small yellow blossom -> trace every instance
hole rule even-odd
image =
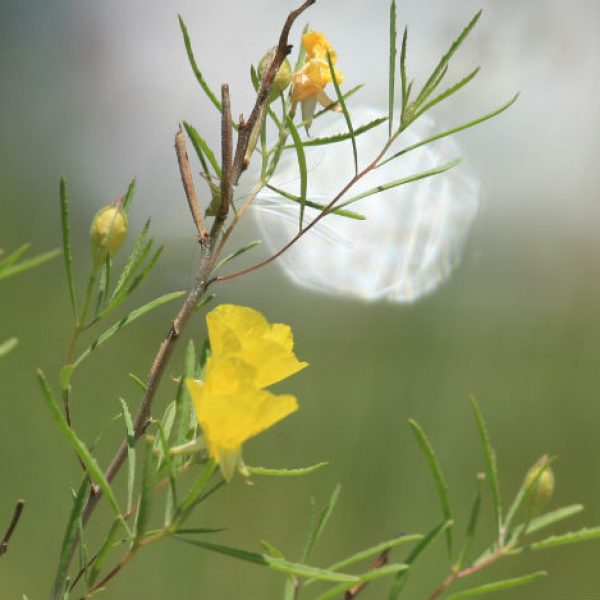
[[[302,36],[302,43],[307,55],[305,65],[292,76],[292,110],[295,110],[297,103],[301,103],[303,120],[309,125],[316,108],[317,101],[324,107],[329,107],[339,111],[339,106],[327,96],[324,90],[327,84],[333,82],[327,57],[328,53],[334,65],[338,57],[327,39],[322,33],[314,31],[310,31]],[[343,73],[334,67],[335,78],[340,85],[344,79]]]
[[[100,266],[105,260],[107,255],[112,257],[122,245],[126,238],[128,227],[127,215],[119,203],[108,205],[99,210],[95,215],[92,222],[90,230],[92,255],[96,267]]]
[[[290,326],[278,323],[271,325],[261,313],[251,308],[227,304],[223,304],[211,311],[206,317],[211,348],[213,356],[230,356],[238,358],[255,368],[255,388],[263,388],[289,377],[307,366],[306,362],[299,361],[293,353],[293,336]]]
[[[221,305],[206,315],[212,353],[206,363],[204,381],[187,378],[186,383],[211,457],[219,464],[224,477],[229,482],[236,470],[247,475],[242,458],[242,446],[244,442],[272,426],[297,409],[297,399],[291,395],[276,395],[262,388],[288,377],[305,367],[306,363],[298,361],[293,352],[293,339],[291,329],[283,324],[270,324],[261,313],[250,308],[232,305]]]

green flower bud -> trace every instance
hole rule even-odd
[[[291,82],[292,76],[292,69],[289,61],[286,57],[278,70],[269,91],[268,100],[269,103],[273,102],[282,93],[287,89]],[[275,56],[276,52],[276,47],[269,50],[261,59],[258,66],[258,75],[260,81],[262,79]]]
[[[93,219],[90,231],[92,257],[96,268],[103,264],[107,256],[113,256],[119,249],[122,245],[127,235],[128,225],[127,215],[121,206],[117,204],[111,204],[104,207],[97,212]]]
[[[538,513],[542,511],[549,501],[554,491],[555,479],[554,472],[548,464],[548,456],[544,454],[529,470],[525,479],[525,483],[529,491],[529,495],[528,502],[533,513]]]

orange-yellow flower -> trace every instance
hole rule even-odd
[[[327,38],[321,33],[314,31],[310,31],[302,36],[302,43],[307,55],[305,63],[302,68],[292,76],[292,105],[294,111],[297,103],[301,103],[303,120],[309,124],[315,111],[317,101],[323,106],[339,110],[338,106],[327,95],[324,91],[327,84],[333,82],[327,57],[328,53],[333,65],[337,61],[337,56]],[[344,79],[343,73],[334,67],[335,78],[340,85]]]
[[[276,395],[262,388],[288,377],[305,367],[306,363],[300,362],[293,353],[293,340],[290,327],[280,324],[269,324],[262,314],[250,308],[231,305],[221,305],[206,315],[212,352],[206,363],[204,381],[187,378],[186,385],[191,395],[197,418],[202,430],[211,457],[219,464],[224,477],[228,482],[237,470],[247,475],[242,458],[242,446],[244,442],[272,426],[297,409],[297,399],[291,395]]]

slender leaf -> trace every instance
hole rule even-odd
[[[175,446],[181,445],[191,440],[195,432],[195,427],[191,426],[193,416],[193,410],[191,398],[185,384],[186,378],[196,376],[197,363],[196,352],[193,340],[190,340],[187,346],[184,365],[184,372],[179,382],[176,397],[176,431],[174,441]],[[183,462],[184,458],[175,457],[175,464],[178,466]]]
[[[409,419],[409,424],[412,429],[432,476],[440,504],[444,519],[448,521],[452,519],[452,515],[448,493],[448,486],[432,446],[421,426],[414,419]],[[452,528],[446,528],[446,538],[449,557],[452,555]]]
[[[18,344],[18,339],[14,337],[6,340],[0,344],[0,358],[6,355],[15,348]]]
[[[329,500],[318,517],[314,522],[310,532],[302,557],[303,562],[307,560],[333,512],[341,491],[341,486],[339,483],[335,488]]]
[[[542,529],[575,515],[582,511],[584,507],[580,504],[574,504],[557,509],[551,512],[549,512],[531,520],[525,533],[527,534],[531,534]]]
[[[184,121],[184,127],[200,160],[200,156],[203,155],[208,159],[215,173],[219,177],[221,177],[221,169],[215,155],[206,142],[195,128],[189,123]]]
[[[265,540],[261,540],[260,545],[265,551],[268,555],[274,558],[285,559],[284,554],[271,544]]]
[[[429,532],[423,538],[411,552],[404,563],[411,566],[416,560],[424,551],[437,537],[442,532],[453,525],[453,521],[446,521],[435,527]],[[397,574],[391,587],[388,596],[388,600],[396,600],[403,588],[406,582],[408,574],[408,571],[402,571]]]
[[[600,526],[591,528],[583,528],[577,531],[567,533],[560,535],[551,536],[543,540],[526,545],[520,548],[517,548],[510,552],[512,554],[517,554],[523,551],[538,551],[565,545],[573,544],[600,538]]]
[[[126,192],[123,204],[123,208],[126,213],[128,213],[135,193],[136,189],[137,182],[135,177],[133,177],[130,183]]]
[[[508,579],[486,584],[465,590],[459,592],[450,596],[447,600],[460,600],[464,598],[478,597],[484,594],[509,589],[526,585],[534,582],[546,576],[548,574],[544,571],[539,571],[529,575]]]
[[[496,458],[490,439],[485,422],[475,397],[470,398],[480,436],[485,459],[487,476],[489,481],[495,517],[497,531],[500,532],[503,524],[502,513]]]
[[[212,271],[212,273],[216,272],[226,264],[239,256],[261,244],[261,240],[255,240],[250,242],[249,242],[224,258],[216,264]]]
[[[407,41],[408,32],[406,26],[404,29],[401,49],[400,60],[401,89],[402,99],[401,97],[402,105],[401,125],[404,121],[404,117],[408,103],[409,98],[407,77],[406,70]]]
[[[364,87],[365,84],[360,84],[353,87],[341,96],[345,101],[352,96],[357,92]],[[314,114],[312,119],[313,121],[330,111],[332,107],[328,106],[318,111]]]
[[[308,179],[306,159],[304,150],[300,136],[293,122],[292,118],[288,116],[287,119],[287,124],[296,150],[300,179],[300,206],[299,229],[302,229],[303,225],[304,210],[306,202],[307,184]]]
[[[136,452],[135,447],[136,441],[132,417],[127,404],[123,398],[119,398],[123,411],[123,418],[125,422],[127,434],[128,471],[127,486],[127,512],[130,512],[133,502],[133,495],[135,478],[136,462]]]
[[[349,132],[345,132],[329,136],[316,138],[311,138],[303,142],[303,147],[308,147],[324,145],[341,142],[351,138],[352,136]],[[372,129],[389,120],[388,117],[379,117],[355,129],[353,133],[355,137]],[[286,149],[290,149],[294,147],[293,145],[288,145],[283,148]]]
[[[156,299],[129,313],[99,336],[73,363],[74,368],[79,366],[84,359],[93,351],[103,344],[116,334],[120,330],[147,313],[160,306],[184,295],[184,290],[163,295]]]
[[[460,161],[460,158],[459,158],[435,168],[400,179],[396,180],[377,186],[348,199],[336,206],[341,208],[358,201],[364,198],[381,192],[390,189],[445,172],[457,165]]]
[[[17,274],[33,268],[47,262],[57,256],[60,252],[60,250],[56,249],[19,262],[3,269],[0,273],[0,281],[7,279]]]
[[[85,445],[68,425],[61,411],[44,374],[41,370],[38,370],[38,381],[48,405],[54,418],[65,437],[84,464],[90,477],[100,488],[106,497],[113,510],[117,516],[122,516],[118,503],[110,485],[96,461]]]
[[[420,147],[467,129],[471,128],[496,116],[508,109],[517,99],[519,95],[518,93],[506,103],[493,111],[466,123],[456,127],[431,136],[404,148],[398,152],[378,163],[377,168],[381,167],[391,161]]]
[[[199,540],[191,540],[175,535],[175,539],[218,553],[256,564],[266,566],[276,571],[296,576],[326,581],[359,583],[361,578],[354,575],[330,571],[298,563],[294,563],[267,555],[248,551],[236,548]]]
[[[476,489],[471,507],[469,520],[463,543],[454,567],[456,571],[460,570],[470,549],[474,536],[477,524],[481,506],[482,492],[482,488],[485,477],[484,473],[479,473],[476,479]]]
[[[86,503],[89,479],[86,474],[83,479],[74,498],[73,505],[67,523],[61,548],[58,567],[55,578],[52,592],[50,598],[54,600],[61,598],[66,588],[66,580],[71,557],[72,548],[78,534],[78,523]]]
[[[26,253],[31,246],[30,242],[23,244],[9,255],[0,260],[0,272],[5,269],[14,264]],[[2,252],[0,249],[0,256]]]
[[[209,460],[205,465],[203,470],[190,489],[188,493],[182,501],[180,505],[180,509],[184,514],[198,502],[199,498],[210,480],[216,469],[216,464],[214,460]]]
[[[127,296],[131,294],[150,273],[156,264],[162,253],[165,247],[161,245],[156,250],[146,265],[139,273],[135,278],[127,290]]]
[[[202,89],[208,98],[217,109],[221,112],[222,108],[221,104],[214,93],[210,88],[204,78],[196,62],[191,45],[188,30],[180,14],[179,16],[179,23],[183,35],[187,56],[195,76]]]
[[[63,254],[64,263],[72,309],[76,323],[78,322],[78,318],[76,298],[74,282],[73,266],[70,236],[69,211],[68,200],[66,190],[66,183],[63,177],[60,180],[60,201],[62,232]]]
[[[480,9],[474,16],[442,57],[423,87],[416,100],[417,106],[423,103],[426,99],[434,90],[441,80],[440,76],[444,73],[451,58],[469,34],[479,19],[482,11]]]
[[[365,216],[355,212],[335,208],[329,212],[333,214],[357,220],[366,220]],[[274,186],[267,184],[267,188],[284,197],[297,203],[301,203],[301,198]],[[305,205],[322,211],[327,207],[322,204],[306,200]]]
[[[328,568],[328,570],[335,571],[346,568],[356,563],[380,554],[385,551],[404,544],[422,541],[424,536],[420,534],[413,534],[411,535],[403,535],[398,537],[375,545],[369,548],[360,551],[339,562],[335,563]]]
[[[120,413],[115,415],[105,424],[89,447],[90,452],[93,452],[96,447],[97,447],[107,434],[110,430],[114,424],[122,418],[122,414]]]
[[[108,533],[97,554],[90,571],[89,577],[90,585],[94,584],[105,562],[108,558],[112,550],[121,541],[119,540],[122,524],[122,520],[116,517],[113,521]]]
[[[359,583],[363,584],[408,570],[409,566],[405,564],[388,564],[380,568],[371,570],[360,576],[358,584]],[[323,594],[319,595],[315,600],[331,600],[338,598],[348,590],[357,584],[351,582],[347,582],[338,585],[332,588]]]
[[[330,464],[326,462],[322,462],[308,467],[292,469],[275,469],[260,467],[254,467],[246,466],[250,474],[264,476],[286,477],[303,476],[312,473]]]
[[[358,174],[358,156],[354,130],[351,118],[337,80],[331,55],[328,50],[327,57],[331,77],[337,96],[337,100],[341,107],[343,112],[351,139],[354,164],[355,175]]]
[[[169,452],[168,435],[162,422],[158,424],[159,432],[159,437],[162,453],[162,457],[164,457],[169,481],[169,490],[171,499],[167,508],[171,508],[178,505],[178,498],[176,482],[176,470],[171,456]],[[170,510],[166,510],[165,519],[165,525],[168,525],[172,521],[174,513]],[[174,410],[174,403],[171,404]]]
[[[127,374],[138,386],[141,390],[145,392],[147,389],[147,384],[139,377],[135,374],[131,372]]]
[[[226,530],[225,528],[183,528],[178,530],[174,533],[181,534],[198,534],[217,533],[222,532]]]
[[[134,545],[138,544],[144,536],[150,514],[154,491],[154,485],[156,477],[156,458],[153,449],[153,441],[147,437],[146,442],[144,465],[142,475],[142,482],[136,517]]]
[[[391,137],[393,128],[394,107],[395,101],[395,82],[396,60],[397,50],[396,46],[397,38],[397,25],[396,2],[392,0],[390,4],[389,31],[389,65],[388,88],[388,125],[389,137]]]
[[[413,121],[426,112],[434,106],[457,92],[465,86],[478,74],[480,67],[478,67],[458,82],[444,91],[429,102],[424,105],[413,115]]]

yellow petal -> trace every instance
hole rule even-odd
[[[316,58],[325,58],[328,51],[334,64],[336,60],[336,54],[325,35],[319,32],[314,31],[310,31],[303,35],[302,36],[302,43],[309,59]]]

